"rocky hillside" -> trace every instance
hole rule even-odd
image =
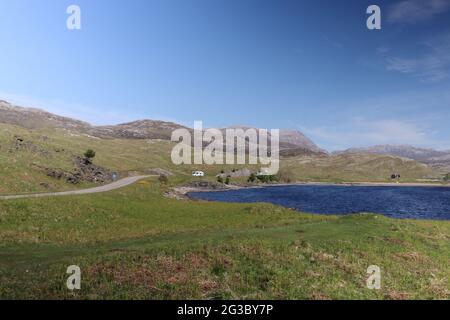
[[[310,139],[298,130],[289,130],[283,129],[285,130],[280,130],[280,149],[289,149],[298,150],[302,149],[304,150],[308,150],[315,153],[326,153],[326,151],[320,148]]]
[[[90,135],[102,138],[111,138],[134,139],[153,139],[170,140],[172,132],[177,129],[186,128],[182,126],[171,122],[148,120],[139,120],[123,124],[104,126],[91,127],[88,131]]]
[[[75,133],[82,133],[101,138],[149,139],[155,139],[170,140],[172,131],[179,128],[184,128],[183,126],[170,122],[147,120],[141,120],[123,124],[107,126],[93,126],[88,123],[66,117],[59,116],[39,109],[31,108],[25,108],[13,105],[0,99],[0,123],[16,125],[28,129],[57,128],[65,129]]]
[[[0,99],[0,123],[16,125],[29,129],[38,129],[50,127],[55,128],[63,128],[81,132],[86,131],[92,127],[89,124],[85,122],[69,118],[56,115],[39,109],[31,108],[25,108],[13,105]]]
[[[122,124],[102,126],[93,126],[88,123],[56,115],[39,109],[29,108],[25,108],[13,105],[5,101],[0,101],[0,123],[17,125],[29,129],[52,128],[60,128],[69,130],[76,133],[82,133],[105,139],[113,138],[128,139],[153,139],[170,140],[172,132],[177,129],[186,128],[184,129],[193,130],[172,122],[149,120],[140,120]],[[317,153],[326,153],[321,149],[302,133],[295,130],[280,130],[280,150],[283,155],[293,155]],[[236,127],[230,127],[231,128],[238,128],[247,129],[251,127]]]
[[[314,154],[316,155],[327,154],[327,152],[316,145],[313,141],[297,130],[281,129],[280,132],[280,139],[279,143],[280,151],[280,155],[290,157],[288,156],[310,155]],[[241,129],[243,130],[254,129],[259,132],[258,128],[246,126],[231,126],[226,128],[220,129],[225,136],[226,129]],[[270,129],[268,133],[269,138],[269,142],[268,146],[270,150]]]

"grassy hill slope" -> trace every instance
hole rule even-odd
[[[176,171],[180,171],[171,163],[170,156],[172,145],[169,141],[145,140],[103,139],[62,129],[41,129],[31,130],[12,125],[0,124],[0,191],[4,193],[25,192],[72,189],[79,187],[84,187],[88,184],[75,185],[66,183],[64,181],[52,178],[46,176],[44,168],[57,168],[69,171],[73,169],[73,159],[77,156],[82,156],[87,149],[92,149],[96,151],[95,164],[117,172],[122,175],[128,175],[131,171],[142,172],[152,168],[165,168]],[[40,183],[47,183],[48,187],[41,186]]]
[[[67,171],[73,170],[73,157],[80,156],[88,149],[96,150],[95,164],[117,172],[124,176],[134,173],[144,173],[153,168],[163,168],[183,177],[188,178],[192,170],[202,170],[207,173],[208,179],[215,180],[215,175],[222,170],[228,172],[236,168],[248,167],[253,171],[257,171],[257,166],[229,165],[196,165],[176,166],[172,164],[170,157],[171,151],[174,144],[165,140],[131,139],[104,139],[60,128],[25,129],[16,125],[0,124],[0,192],[5,194],[73,189],[88,186],[88,183],[73,185],[57,179],[46,176],[44,168],[57,168]],[[400,173],[404,181],[413,181],[434,173],[427,166],[414,161],[388,156],[361,154],[349,155],[310,155],[282,158],[281,168],[288,172],[293,181],[388,181],[392,173]]]
[[[291,175],[293,180],[310,181],[358,182],[371,181],[385,182],[389,181],[392,174],[401,174],[401,181],[414,181],[429,176],[440,176],[426,165],[417,162],[413,160],[385,155],[359,154],[339,154],[341,155],[323,156],[312,156],[285,158],[281,167]]]
[[[0,298],[103,299],[210,299],[214,298],[235,299],[434,299],[450,299],[450,223],[446,221],[423,221],[393,220],[377,215],[356,215],[341,217],[303,214],[268,204],[237,204],[182,201],[164,198],[162,194],[166,187],[161,188],[156,179],[149,179],[140,183],[105,194],[0,202]],[[67,276],[66,267],[73,264],[80,265],[82,272],[82,291],[72,293],[65,286]],[[382,271],[382,290],[370,290],[366,288],[367,267],[376,264]]]

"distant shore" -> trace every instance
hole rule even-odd
[[[186,195],[191,192],[215,192],[235,190],[243,189],[258,188],[272,187],[295,186],[343,186],[350,187],[354,186],[381,187],[435,187],[450,188],[450,184],[433,183],[411,182],[400,183],[378,182],[345,182],[341,183],[325,182],[295,182],[293,183],[280,183],[268,184],[246,185],[224,185],[223,188],[200,187],[184,186],[179,186],[172,188],[171,196],[178,198],[191,199]]]
[[[276,184],[271,184],[274,186],[279,185],[279,186],[302,185],[318,185],[341,186],[379,186],[402,187],[450,187],[450,184],[445,184],[432,182],[428,183],[422,182],[408,182],[400,183],[378,182],[345,182],[341,183],[325,182],[294,182],[296,183]]]

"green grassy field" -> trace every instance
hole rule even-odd
[[[393,220],[377,215],[356,215],[341,217],[303,214],[268,204],[235,204],[177,200],[164,198],[162,194],[167,187],[161,187],[156,179],[149,179],[134,185],[105,194],[7,201],[0,202],[0,298],[7,299],[216,299],[433,299],[450,299],[450,221],[432,221]],[[82,289],[78,292],[70,292],[65,286],[67,276],[66,267],[74,264],[80,266],[82,271]],[[366,270],[369,265],[379,265],[382,272],[382,290],[366,289]]]
[[[233,204],[167,199],[163,195],[169,186],[161,187],[156,179],[149,179],[119,190],[102,194],[6,201],[0,201],[0,298],[8,299],[23,298],[117,299],[122,298],[147,299],[211,299],[215,298],[258,299],[342,299],[346,298],[393,299],[419,298],[424,299],[448,299],[450,287],[450,223],[445,221],[428,222],[422,221],[393,220],[373,215],[358,215],[343,217],[308,215],[267,204]],[[0,194],[63,190],[87,187],[86,183],[73,185],[46,176],[42,168],[58,168],[69,171],[73,168],[72,159],[88,149],[96,150],[95,164],[118,172],[124,176],[135,173],[142,174],[153,168],[163,168],[176,174],[169,178],[171,186],[191,182],[190,171],[203,170],[211,182],[221,170],[239,169],[244,166],[174,166],[169,158],[173,143],[165,141],[102,139],[58,129],[27,130],[16,126],[0,124]],[[386,181],[393,170],[399,171],[406,180],[411,181],[429,174],[430,170],[420,164],[382,156],[301,157],[282,159],[282,171],[294,180],[338,182],[353,181]],[[65,286],[67,265],[78,264],[82,270],[82,290],[73,294]],[[366,288],[367,267],[374,264],[382,268],[382,290],[373,291]],[[235,178],[232,182],[244,183],[247,178]],[[19,146],[16,142],[17,136],[24,141]]]

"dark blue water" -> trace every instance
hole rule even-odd
[[[432,187],[400,187],[378,186],[342,186],[320,185],[294,185],[290,186],[275,186],[259,188],[253,188],[214,192],[193,192],[188,195],[193,198],[213,201],[236,202],[268,202],[309,213],[342,215],[356,213],[367,212],[381,214],[394,218],[450,220],[450,188]]]

